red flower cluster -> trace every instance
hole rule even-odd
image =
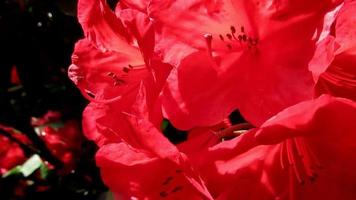
[[[61,115],[59,112],[49,111],[41,118],[32,118],[32,124],[40,137],[44,142],[47,147],[51,153],[63,163],[63,169],[59,172],[64,174],[68,173],[75,168],[76,161],[75,157],[79,155],[81,147],[82,138],[82,134],[79,125],[77,121],[71,120],[63,122],[61,120]]]
[[[348,0],[307,1],[201,0],[121,0],[113,13],[104,0],[78,0],[78,17],[86,37],[76,43],[68,75],[85,97],[91,101],[83,113],[83,128],[87,137],[95,141],[100,148],[96,157],[104,181],[114,193],[117,199],[265,199],[356,199],[356,163],[354,159],[356,155],[356,101],[356,28],[356,1]],[[169,119],[176,128],[189,131],[188,140],[175,146],[160,132],[160,125],[163,118]],[[225,120],[232,111],[238,109],[250,124],[231,125]],[[235,136],[230,140],[220,140],[227,136]]]
[[[26,136],[12,128],[6,126],[0,125],[0,131],[3,131],[10,135],[11,139],[9,137],[2,135],[0,135],[0,147],[1,145],[0,152],[0,175],[4,174],[9,170],[18,165],[23,163],[26,159],[26,158],[25,154],[23,150],[15,140],[19,141],[24,144],[29,144],[30,142],[28,138]]]

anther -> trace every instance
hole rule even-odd
[[[133,66],[129,64],[128,63],[128,67],[132,69],[133,69]]]
[[[224,38],[220,33],[219,37],[223,42],[224,40]]]
[[[227,34],[225,35],[229,38],[228,39],[232,40],[232,35],[231,34]]]
[[[235,34],[233,33],[236,33],[236,30],[234,26],[232,26],[230,27],[231,33]]]
[[[162,185],[166,185],[170,183],[173,179],[173,178],[174,177],[171,176],[167,177],[167,178],[162,184]]]
[[[114,87],[115,86],[121,85],[121,82],[119,81],[115,81],[114,83]]]
[[[109,72],[108,71],[107,76],[112,77],[114,77],[115,74],[113,72]]]
[[[165,191],[161,191],[159,195],[162,197],[167,197],[168,195],[169,194]]]
[[[242,35],[242,40],[246,42],[247,40],[247,36],[246,35]]]
[[[245,32],[244,26],[241,26],[241,32],[245,33],[243,32]]]
[[[126,73],[129,73],[130,69],[131,68],[125,67],[123,67],[122,71]]]
[[[233,47],[229,44],[225,45],[227,46],[227,48],[231,50],[232,48]]]
[[[204,37],[208,40],[212,40],[212,35],[210,34],[204,34]]]
[[[174,193],[182,190],[184,188],[181,186],[176,186],[172,191],[172,193]]]
[[[121,79],[116,77],[116,76],[113,77],[114,81],[114,86],[122,85],[126,83],[125,81]]]

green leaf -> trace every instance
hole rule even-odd
[[[50,170],[49,170],[47,166],[43,161],[40,167],[40,170],[41,178],[46,179],[48,175]]]
[[[19,165],[15,167],[8,171],[4,174],[3,173],[2,178],[6,178],[10,176],[16,175],[20,175],[21,174],[22,176],[21,167],[23,166]]]
[[[39,155],[37,154],[35,154],[32,156],[22,165],[20,170],[24,177],[27,177],[33,173],[38,169],[40,168],[43,163]]]
[[[165,119],[164,119],[161,124],[161,128],[160,126],[162,132],[164,132],[168,126],[169,125],[169,121]]]

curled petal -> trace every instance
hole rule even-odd
[[[103,51],[109,50],[113,50],[120,53],[125,54],[130,57],[140,57],[140,52],[136,48],[130,45],[130,41],[131,37],[127,32],[121,22],[110,9],[107,4],[105,0],[80,0],[78,3],[78,19],[82,27],[86,37],[98,48]]]
[[[325,93],[334,95],[335,96],[343,97],[356,100],[356,68],[354,67],[356,63],[356,53],[355,32],[353,27],[356,25],[356,19],[353,13],[356,7],[356,3],[352,1],[349,1],[344,3],[337,15],[333,25],[330,29],[329,35],[319,43],[315,54],[310,64],[310,68],[314,75],[316,83],[315,91],[317,96]]]
[[[76,43],[75,49],[72,58],[72,64],[69,69],[68,74],[72,81],[77,85],[84,95],[88,97],[87,92],[92,96],[89,96],[90,100],[98,101],[103,100],[118,99],[130,92],[138,88],[140,81],[148,75],[148,71],[142,59],[143,58],[136,58],[128,57],[124,54],[112,51],[103,52],[94,47],[91,42],[86,39],[82,39]]]
[[[272,144],[277,143],[289,138],[299,136],[312,137],[332,137],[326,133],[332,133],[336,138],[339,131],[341,135],[343,129],[348,129],[348,132],[356,128],[352,125],[352,121],[356,119],[356,104],[352,101],[348,99],[334,97],[327,95],[323,95],[316,99],[302,102],[286,109],[276,115],[263,124],[256,135],[257,140],[264,144]],[[321,126],[324,122],[328,126]]]

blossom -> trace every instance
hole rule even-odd
[[[16,66],[14,66],[16,65],[12,66],[11,71],[11,75],[10,82],[15,85],[20,85],[21,83],[19,76],[19,74]]]
[[[356,163],[351,158],[355,156],[353,149],[355,148],[354,135],[356,128],[352,122],[356,119],[356,103],[347,99],[331,97],[326,95],[311,101],[301,103],[278,114],[275,119],[268,121],[263,125],[261,130],[256,135],[256,139],[263,144],[271,144],[275,145],[279,143],[279,151],[284,151],[280,158],[284,165],[290,164],[288,174],[289,178],[283,177],[280,182],[275,185],[271,182],[267,182],[265,186],[274,187],[277,193],[277,184],[281,187],[283,182],[290,181],[289,186],[294,188],[289,189],[289,195],[297,199],[313,199],[319,197],[326,199],[342,198],[343,199],[354,199],[356,194],[351,188],[355,187],[354,182],[356,175],[352,170]],[[274,162],[274,167],[280,168],[283,164],[279,165]],[[269,179],[273,179],[273,174],[271,174]],[[304,182],[306,186],[301,186]]]
[[[139,48],[132,45],[132,35],[129,35],[122,23],[109,8],[104,1],[80,1],[78,4],[78,17],[87,38],[78,41],[76,45],[75,50],[72,56],[72,64],[69,70],[69,76],[73,81],[81,90],[84,95],[90,99],[108,100],[119,99],[123,95],[137,87],[140,80],[147,75],[148,72]]]
[[[86,136],[97,143],[100,148],[95,158],[103,179],[117,198],[158,199],[180,199],[186,197],[193,199],[312,199],[320,197],[327,199],[355,199],[353,189],[356,175],[353,171],[356,163],[351,159],[355,156],[353,138],[356,128],[353,123],[356,119],[356,103],[348,99],[333,96],[340,89],[320,90],[320,83],[332,69],[340,50],[351,56],[353,47],[342,40],[347,40],[350,27],[346,19],[350,13],[337,6],[341,1],[271,1],[164,1],[121,1],[113,13],[103,0],[81,0],[78,7],[79,19],[86,37],[77,43],[68,75],[90,101],[83,114],[83,128]],[[158,130],[163,117],[167,117],[176,128],[189,130],[188,140],[175,146]],[[230,112],[238,108],[251,124],[232,125],[224,122]],[[229,132],[238,137],[228,140],[220,141]],[[324,21],[325,15],[333,13],[332,20]],[[314,89],[328,94],[314,96]],[[320,50],[324,43],[328,45],[325,52]],[[342,91],[349,84],[341,84]],[[345,63],[351,61],[342,56]],[[336,45],[337,41],[342,44],[340,48]],[[331,25],[336,18],[336,25]]]
[[[353,170],[356,164],[352,158],[356,155],[354,151],[355,146],[354,139],[355,127],[352,122],[356,119],[356,106],[355,102],[342,98],[338,98],[322,94],[319,98],[299,103],[284,110],[264,123],[260,128],[253,129],[231,140],[222,142],[197,152],[191,152],[188,156],[195,167],[200,173],[214,199],[313,199],[317,198],[330,199],[340,198],[345,199],[354,199],[356,195],[353,190],[355,186],[354,180],[356,175]]]
[[[100,167],[103,179],[113,192],[126,198],[152,199],[171,198],[176,199],[188,196],[192,199],[212,199],[210,195],[197,172],[192,169],[185,155],[183,154],[172,144],[163,135],[148,119],[148,111],[144,89],[142,86],[133,106],[133,112],[126,116],[126,121],[132,130],[125,133],[126,137],[118,138],[122,141],[117,141],[102,145],[96,156],[97,165]]]
[[[72,64],[69,70],[69,76],[82,92],[91,102],[87,107],[83,113],[83,126],[84,132],[88,138],[96,141],[99,146],[106,143],[115,142],[127,137],[125,133],[130,131],[130,126],[127,125],[125,113],[130,113],[133,102],[134,102],[140,86],[142,83],[146,88],[148,106],[150,110],[150,120],[158,127],[162,118],[160,105],[157,98],[163,86],[171,68],[170,65],[162,63],[153,53],[154,43],[154,32],[155,28],[149,19],[145,14],[132,9],[116,9],[115,13],[110,10],[105,1],[79,1],[78,8],[78,17],[85,33],[85,38],[77,42],[72,58]],[[111,134],[116,131],[119,135]]]
[[[207,126],[215,124],[225,118],[232,111],[237,107],[247,120],[257,126],[261,124],[267,119],[283,109],[294,104],[312,97],[313,84],[311,75],[308,70],[308,63],[314,53],[316,43],[321,28],[324,14],[335,6],[338,2],[326,1],[315,1],[311,2],[301,1],[296,2],[288,1],[200,1],[188,1],[152,1],[148,9],[149,14],[162,28],[163,36],[172,38],[181,48],[178,56],[173,55],[178,51],[169,51],[171,44],[168,40],[164,40],[158,44],[156,50],[162,52],[163,59],[176,67],[168,79],[162,102],[165,116],[179,129],[189,129],[195,126]]]
[[[52,154],[61,161],[63,162],[64,166],[60,173],[67,173],[74,169],[76,164],[75,157],[79,155],[81,149],[82,135],[78,122],[74,120],[69,120],[62,122],[60,118],[61,114],[59,112],[49,111],[41,118],[32,118],[32,124],[40,137],[44,142],[47,147]]]
[[[0,135],[0,147],[1,145],[0,154],[0,174],[3,174],[17,165],[22,164],[26,159],[26,157],[25,153],[19,144],[12,140],[10,138],[3,135]],[[29,139],[24,135],[18,132],[14,129],[6,126],[0,125],[0,130],[6,132],[10,134],[12,139],[13,138],[21,142],[24,144],[28,144],[29,143]]]
[[[77,43],[72,59],[73,63],[69,71],[69,75],[86,96],[92,101],[87,107],[83,114],[83,126],[84,132],[88,138],[96,141],[100,148],[96,156],[97,164],[100,168],[104,181],[116,195],[120,195],[126,198],[130,197],[156,199],[168,196],[173,197],[188,195],[197,199],[211,199],[199,176],[190,168],[187,160],[157,129],[162,118],[158,96],[165,82],[165,78],[169,72],[170,66],[157,60],[150,50],[152,35],[150,35],[150,23],[147,27],[142,25],[148,17],[133,10],[123,10],[117,9],[116,14],[121,18],[116,18],[103,1],[79,1],[78,11],[80,20],[87,37]],[[112,80],[124,78],[123,84],[113,85]],[[140,173],[162,174],[158,177],[150,177]],[[128,30],[116,29],[116,26],[125,26]],[[140,63],[136,65],[132,61],[137,61]],[[150,36],[145,39],[145,33]],[[113,40],[107,39],[114,36]]]
[[[325,93],[333,94],[334,96],[338,96],[356,100],[356,75],[356,68],[354,67],[356,63],[355,56],[356,52],[355,50],[356,44],[354,39],[356,34],[353,27],[355,27],[356,19],[353,13],[355,9],[356,5],[355,1],[346,1],[342,7],[335,15],[336,19],[331,21],[332,26],[325,30],[327,34],[324,39],[319,42],[317,49],[310,65],[310,68],[314,75],[316,82],[316,94],[319,95]]]

